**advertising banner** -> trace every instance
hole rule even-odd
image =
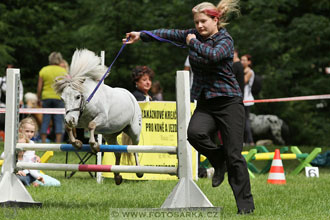
[[[177,124],[176,102],[141,102],[140,105],[142,113],[142,127],[139,145],[148,145],[171,146],[177,146]],[[177,167],[178,163],[177,154],[159,153],[138,153],[139,162],[141,166],[154,166]],[[139,179],[150,180],[175,180],[179,177],[166,174],[144,174],[143,178],[138,178],[134,173],[122,173],[123,179],[133,179],[135,180]],[[135,165],[135,158],[133,154],[129,155],[126,153],[122,153],[121,165]],[[193,147],[191,147],[192,153],[192,160],[193,178],[197,180],[197,153]],[[105,165],[115,165],[115,158],[114,153],[105,153],[102,162]],[[128,139],[124,136],[120,135],[117,140],[119,144],[129,145],[125,139]],[[113,178],[113,173],[103,173],[103,176]],[[191,107],[191,113],[195,109],[195,105],[192,102]]]

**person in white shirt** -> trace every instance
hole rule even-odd
[[[253,101],[254,99],[252,92],[252,87],[254,80],[255,75],[254,72],[251,67],[252,65],[252,59],[251,55],[247,54],[246,54],[241,57],[241,62],[244,68],[244,84],[245,82],[244,91],[244,101]],[[251,124],[249,119],[250,111],[251,106],[255,104],[252,102],[246,102],[244,103],[245,113],[245,121],[246,119],[244,134],[244,142],[246,145],[253,146],[255,145],[252,134]]]

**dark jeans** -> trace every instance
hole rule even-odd
[[[251,106],[244,106],[245,110],[245,123],[244,138],[244,142],[248,144],[254,143],[252,132],[251,124],[249,119],[250,111]]]
[[[55,127],[54,133],[56,134],[60,134],[64,133],[64,115],[58,114],[52,114],[54,115],[48,114],[44,114],[40,131],[41,134],[47,134],[47,130],[50,123],[51,118],[53,119],[53,123]],[[42,100],[42,107],[45,108],[64,108],[64,103],[62,100],[54,99],[44,99],[46,100]]]
[[[0,130],[4,131],[5,129],[5,113],[0,113]]]
[[[243,146],[244,122],[244,109],[242,99],[238,97],[220,97],[207,100],[200,100],[197,102],[197,106],[190,121],[188,129],[188,140],[193,147],[199,152],[207,157],[215,169],[222,167],[226,164],[228,173],[228,180],[235,197],[237,206],[239,210],[247,210],[254,209],[254,204],[252,196],[248,171],[246,162],[241,153]],[[217,146],[213,141],[215,133],[220,130],[223,143],[222,147]]]
[[[35,179],[35,178],[30,175],[30,173],[29,173],[25,176],[16,175],[21,181],[23,184],[28,186],[37,179]]]

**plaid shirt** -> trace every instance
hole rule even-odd
[[[192,98],[198,100],[203,96],[208,99],[220,96],[235,97],[243,97],[237,81],[232,70],[234,46],[233,45],[233,40],[227,31],[223,27],[217,33],[206,39],[205,39],[198,33],[196,29],[181,30],[173,29],[160,29],[152,31],[151,32],[159,37],[178,42],[182,44],[186,44],[186,38],[189,33],[195,34],[197,39],[192,39],[189,43],[189,59],[192,71],[194,72],[193,83],[191,90],[191,94]],[[144,41],[153,41],[154,39],[142,32],[140,38]]]

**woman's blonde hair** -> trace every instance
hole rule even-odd
[[[64,70],[65,68],[68,73],[69,69],[69,66],[67,61],[63,59],[60,64],[60,66],[64,68]]]
[[[36,134],[38,130],[38,126],[34,118],[30,117],[25,117],[27,118],[22,119],[19,124],[19,131],[21,131],[24,127],[25,124],[29,124],[34,126],[35,128],[35,132]]]
[[[218,4],[217,6],[209,2],[204,2],[197,5],[192,9],[193,14],[199,13],[203,13],[211,17],[218,17],[218,25],[217,23],[218,28],[221,28],[228,24],[227,22],[230,14],[233,14],[240,15],[239,0],[221,0]],[[210,13],[207,12],[212,12]]]
[[[59,65],[62,61],[63,60],[62,56],[60,52],[53,52],[49,55],[48,60],[49,58],[49,64],[52,65]]]

